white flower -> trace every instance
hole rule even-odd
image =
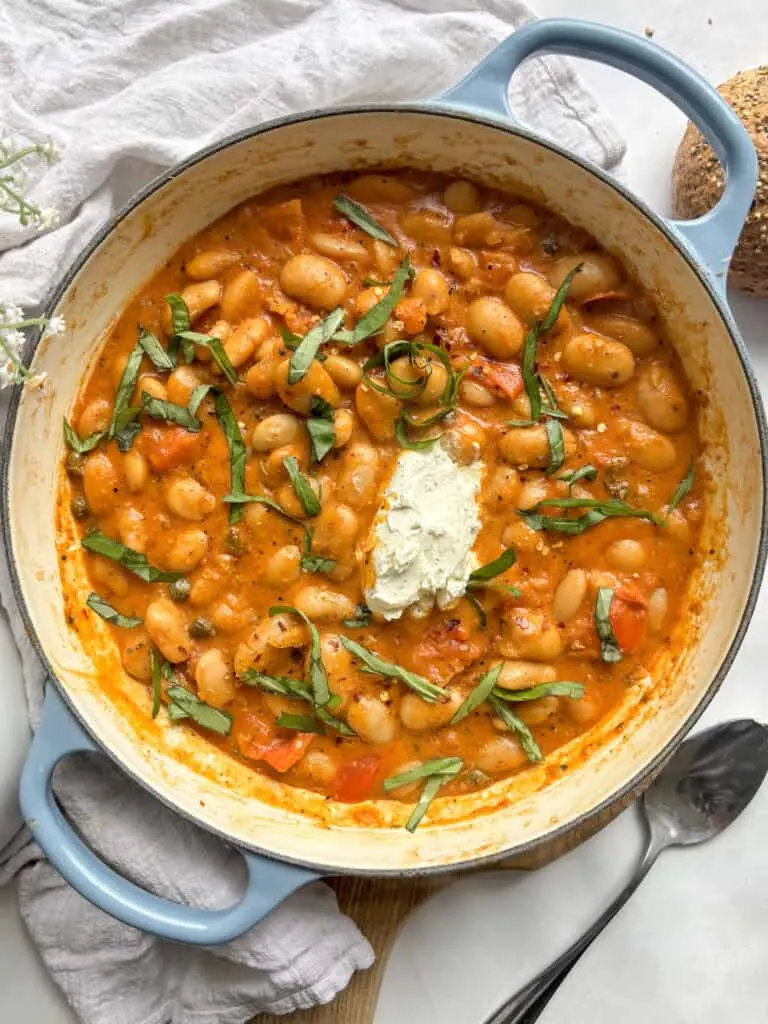
[[[45,332],[46,336],[57,336],[63,334],[66,330],[66,322],[62,316],[54,316],[48,320],[47,326]]]
[[[10,358],[0,365],[0,388],[5,388],[16,384],[19,380],[17,370]]]
[[[2,302],[0,305],[0,327],[3,324],[13,324],[25,320],[24,310],[19,306],[11,302]]]
[[[3,332],[3,339],[7,350],[11,356],[21,357],[25,342],[25,337],[22,332],[15,329],[9,329]]]
[[[58,226],[60,219],[59,211],[54,207],[47,207],[38,212],[37,217],[40,227],[45,230],[49,230]]]

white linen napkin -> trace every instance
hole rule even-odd
[[[372,0],[208,0],[205,4],[180,0],[23,0],[0,9],[0,123],[8,131],[36,139],[53,138],[62,158],[35,181],[30,197],[42,207],[57,207],[63,226],[41,237],[0,213],[0,299],[34,307],[96,229],[159,171],[225,135],[279,115],[330,104],[430,97],[455,83],[513,28],[533,17],[520,0],[401,0]],[[349,919],[340,914],[332,891],[318,883],[295,893],[261,924],[228,946],[210,951],[183,948],[125,927],[91,906],[66,885],[23,831],[0,856],[0,884],[16,873],[22,915],[57,983],[86,1024],[188,1024],[199,1021],[238,1024],[260,1010],[285,1013],[329,1000],[374,959],[371,948]],[[195,906],[222,906],[235,900],[243,875],[241,858],[218,841],[167,810],[123,776],[102,756],[73,757],[57,774],[56,795],[85,837],[108,862],[149,889]],[[509,97],[522,121],[603,167],[612,168],[623,158],[623,142],[563,59],[549,58],[529,62],[516,77]],[[3,562],[0,593],[22,655],[31,721],[36,724],[42,703],[43,674],[15,608]]]

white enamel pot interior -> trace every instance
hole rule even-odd
[[[756,594],[764,508],[762,412],[727,311],[672,231],[613,184],[567,156],[525,134],[493,122],[427,106],[330,112],[265,127],[199,156],[148,189],[87,252],[57,293],[54,311],[68,322],[67,335],[41,342],[33,366],[50,377],[48,391],[25,390],[11,412],[5,521],[19,601],[39,650],[70,707],[99,744],[127,773],[177,811],[245,848],[329,872],[394,873],[443,869],[524,851],[584,821],[636,787],[684,735],[717,689],[743,632]],[[535,199],[591,233],[654,295],[669,337],[676,346],[693,387],[704,397],[698,416],[713,488],[702,536],[702,556],[683,621],[654,662],[648,684],[635,687],[612,716],[548,760],[475,796],[438,800],[415,836],[401,828],[409,809],[392,801],[373,802],[354,808],[278,784],[234,762],[191,731],[150,717],[148,688],[125,676],[106,629],[98,621],[76,633],[68,624],[57,555],[55,511],[62,447],[61,424],[120,311],[182,242],[236,204],[271,187],[317,173],[378,167],[413,167],[461,176]],[[59,539],[68,548],[65,570],[84,599],[88,589],[73,525],[62,512]]]

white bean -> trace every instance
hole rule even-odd
[[[133,449],[123,455],[123,469],[128,489],[131,493],[137,493],[143,490],[147,483],[149,474],[149,469],[147,459],[138,451]]]
[[[213,512],[216,505],[215,495],[209,491],[201,484],[191,476],[175,476],[167,483],[165,489],[165,499],[169,509],[176,516],[191,521],[200,521]]]
[[[527,764],[527,756],[514,738],[505,735],[486,740],[479,748],[475,757],[475,763],[480,770],[489,774],[496,774],[511,771]]]
[[[563,364],[567,371],[579,380],[603,387],[619,387],[627,382],[634,374],[634,356],[629,347],[622,342],[609,339],[594,334],[584,333],[571,338],[564,347],[562,358]]]
[[[312,307],[327,310],[333,309],[341,303],[347,291],[347,281],[343,271],[336,263],[326,257],[312,254],[300,254],[290,258],[284,265],[280,274],[280,285],[286,294],[301,301]]]
[[[647,627],[650,634],[658,634],[664,627],[667,618],[669,605],[668,592],[664,587],[654,589],[649,598],[646,619]]]
[[[406,693],[401,700],[399,710],[400,720],[405,727],[413,731],[422,731],[436,729],[448,724],[463,701],[462,693],[453,690],[447,702],[431,703],[425,701],[415,693]]]
[[[191,646],[183,613],[169,598],[159,598],[149,604],[145,613],[145,626],[150,637],[167,661],[174,663],[185,661],[191,653]]]
[[[346,714],[348,725],[366,742],[377,744],[387,743],[394,739],[397,732],[397,720],[392,707],[373,697],[363,695],[349,704]]]
[[[553,599],[553,619],[557,622],[568,623],[578,612],[586,595],[588,582],[586,572],[582,569],[571,569],[566,574],[556,588]]]
[[[164,553],[163,562],[169,571],[189,572],[196,568],[207,554],[209,539],[206,532],[198,528],[191,528],[175,533]]]
[[[551,665],[538,663],[534,661],[516,660],[504,661],[499,677],[497,685],[502,688],[512,690],[528,689],[536,684],[553,682],[557,676],[555,668]]]
[[[251,446],[255,452],[269,452],[284,445],[290,444],[298,440],[302,433],[302,422],[295,416],[288,413],[276,413],[263,419],[254,426],[251,435]]]
[[[321,586],[305,586],[295,597],[294,602],[296,607],[306,615],[311,621],[338,620],[351,617],[354,612],[354,602],[344,594]]]
[[[622,539],[614,542],[606,549],[605,556],[610,566],[622,572],[637,572],[644,567],[646,560],[645,548],[639,541],[631,539]]]
[[[236,691],[234,677],[229,663],[223,652],[217,648],[211,648],[202,654],[197,663],[195,670],[195,680],[197,684],[199,697],[207,703],[215,707],[222,707],[233,699]]]
[[[297,545],[285,545],[277,550],[268,558],[264,567],[264,578],[266,582],[275,585],[281,585],[293,582],[299,578],[301,571],[301,551]]]

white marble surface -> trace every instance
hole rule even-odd
[[[644,1024],[649,1018],[663,1024],[706,1024],[737,1019],[752,1024],[766,1019],[763,976],[768,912],[768,860],[762,852],[768,832],[768,788],[728,833],[704,848],[667,854],[615,923],[582,960],[541,1019],[549,1024]],[[533,877],[502,872],[457,883],[410,918],[396,946],[385,979],[375,1024],[476,1024],[516,986],[516,979],[539,968],[578,932],[629,873],[640,848],[640,828],[631,811],[586,845]],[[655,41],[681,55],[714,83],[740,69],[766,62],[768,30],[761,0],[730,0],[727,6],[688,0],[534,0],[541,16],[579,16],[640,32],[653,28]],[[625,171],[630,187],[661,212],[668,210],[671,161],[684,124],[682,114],[648,88],[611,69],[584,63],[580,69],[604,105],[616,117],[630,145]],[[61,1001],[28,942],[10,889],[0,890],[0,1019],[70,1024],[75,1020]],[[735,716],[768,720],[768,691],[760,670],[768,661],[768,592],[761,601],[747,639],[724,688],[706,714],[707,724]],[[736,298],[732,304],[764,389],[768,386],[768,306]],[[19,756],[0,724],[0,778],[7,778]],[[0,625],[0,657],[6,676],[17,685],[18,669]]]

